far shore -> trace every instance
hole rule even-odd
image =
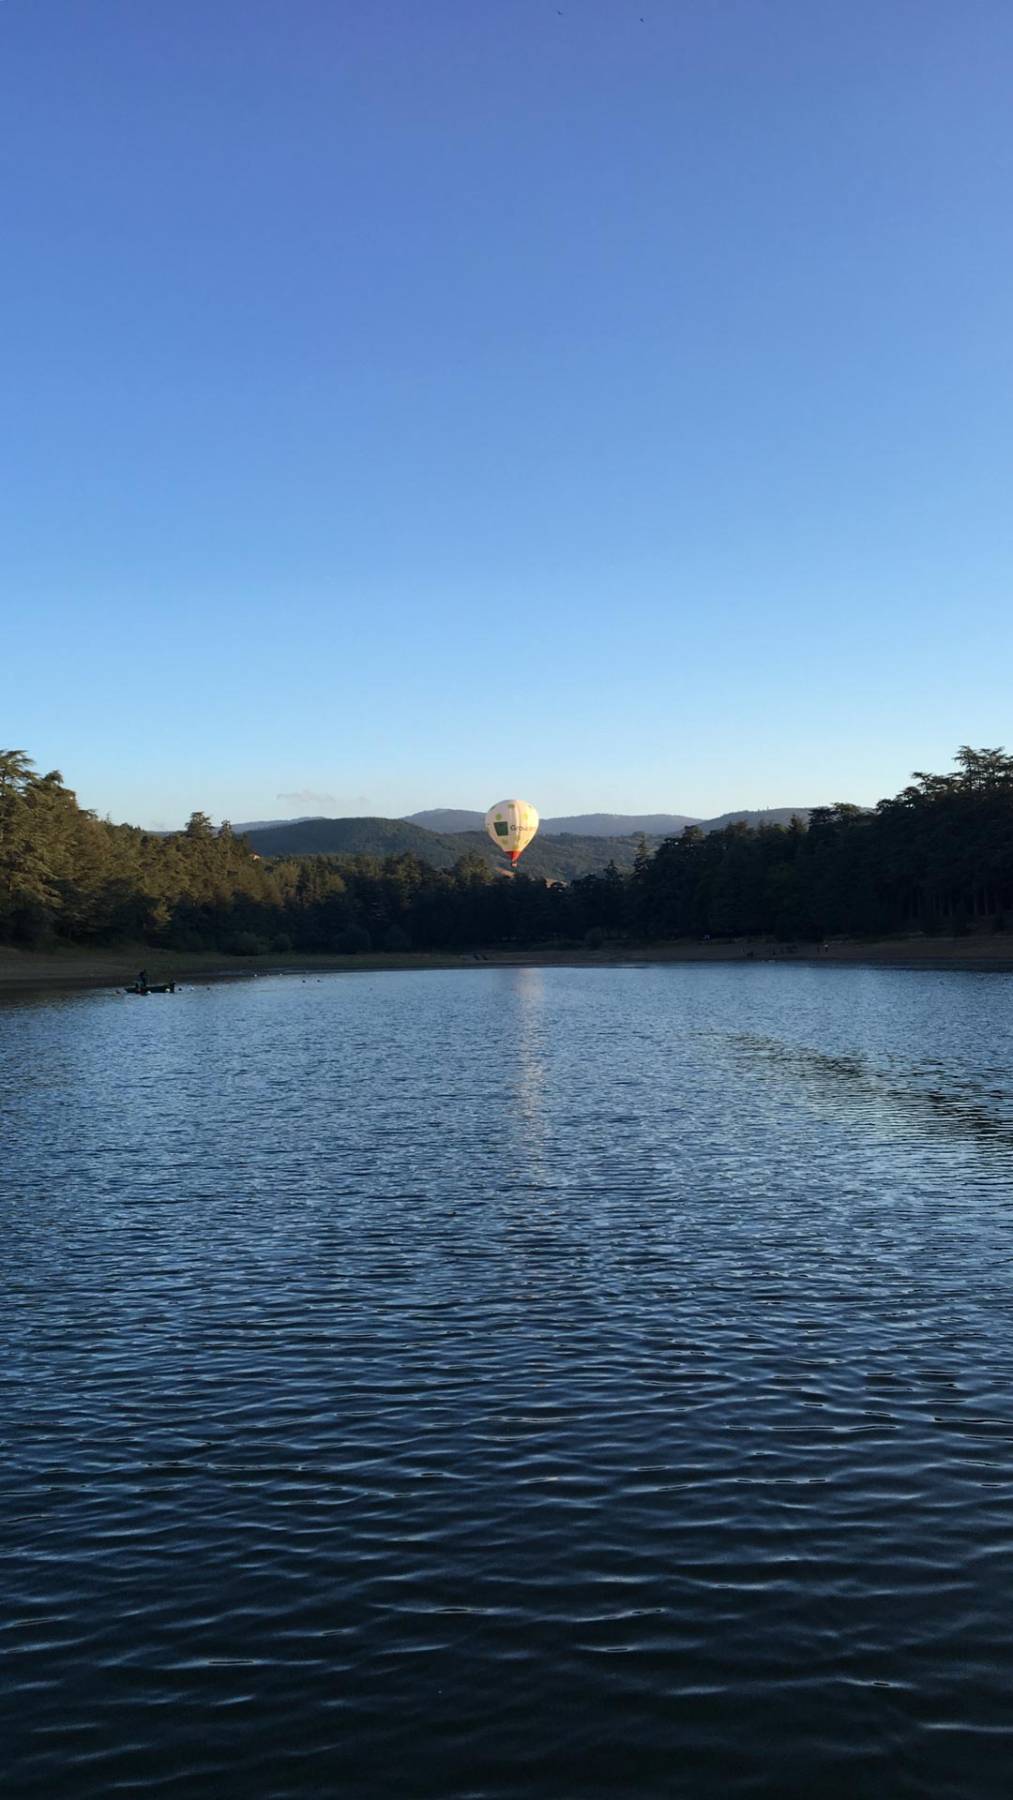
[[[811,943],[784,944],[762,939],[684,940],[638,945],[607,943],[600,949],[493,950],[452,953],[403,952],[354,955],[291,953],[258,957],[229,955],[219,951],[193,952],[160,951],[144,946],[101,948],[66,947],[28,950],[0,946],[0,996],[27,992],[126,987],[135,981],[139,968],[146,968],[150,983],[199,984],[213,980],[283,973],[301,974],[366,971],[475,969],[493,967],[622,966],[663,962],[841,964],[910,969],[1013,973],[1013,934],[971,934],[960,937],[915,937],[878,940],[838,939],[822,945]]]

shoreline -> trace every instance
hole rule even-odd
[[[403,952],[356,955],[293,952],[273,957],[242,957],[220,952],[158,952],[144,946],[102,949],[68,947],[48,950],[23,950],[0,946],[0,998],[21,994],[125,987],[134,981],[139,966],[148,966],[152,983],[171,978],[183,985],[266,974],[471,969],[495,967],[616,967],[665,962],[783,964],[814,966],[836,965],[1013,974],[1013,936],[983,935],[962,937],[831,941],[825,948],[814,944],[784,945],[755,938],[716,943],[685,939],[648,945],[607,946],[594,950],[584,948],[450,953]]]

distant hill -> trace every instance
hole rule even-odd
[[[451,867],[463,852],[459,841],[449,846],[436,834],[406,820],[365,816],[333,819],[318,817],[246,829],[244,833],[252,849],[261,855],[279,855],[286,856],[312,854],[371,855],[380,857],[411,852],[438,867]]]
[[[483,830],[485,813],[466,809],[438,808],[407,815],[405,822],[414,824],[428,830],[442,834]]]
[[[545,828],[554,834],[568,834],[611,838],[643,835],[662,838],[680,833],[686,825],[699,822],[694,816],[666,814],[620,815],[607,813],[594,813],[585,815],[563,816],[544,821]]]
[[[449,869],[462,857],[473,853],[495,871],[506,867],[502,853],[493,845],[484,830],[446,834],[431,832],[407,820],[355,817],[339,819],[316,818],[245,831],[250,848],[262,856],[330,855],[338,857],[371,856],[380,858],[409,852],[436,868]],[[552,835],[540,832],[523,857],[524,872],[546,879],[568,881],[604,868],[611,859],[622,869],[631,868],[637,851],[636,840]]]
[[[237,835],[245,835],[250,832],[271,829],[280,826],[302,824],[313,818],[319,817],[322,815],[301,815],[295,818],[283,820],[262,820],[239,822],[232,821],[232,830]]]
[[[711,819],[664,813],[633,815],[598,813],[582,815],[544,817],[541,822],[540,835],[570,834],[582,837],[624,838],[641,834],[658,839],[679,834],[687,825],[695,824],[705,831],[719,830],[732,823],[744,820],[755,827],[761,824],[788,824],[794,814],[807,821],[809,809],[801,806],[729,812]],[[450,808],[427,810],[409,816],[405,821],[442,834],[483,830],[485,813]]]
[[[621,870],[632,869],[639,845],[636,839],[607,839],[569,835],[554,835],[540,831],[524,853],[520,866],[524,873],[548,880],[570,881],[592,872],[600,872],[612,861]],[[455,859],[462,854],[476,854],[492,868],[500,870],[504,867],[504,856],[489,839],[483,828],[480,832],[448,834],[440,841],[455,848]]]
[[[309,854],[384,857],[408,852],[436,868],[449,869],[464,855],[475,854],[492,869],[503,870],[505,860],[484,831],[484,815],[448,810],[427,816],[480,819],[478,828],[437,832],[412,820],[377,817],[309,818],[236,828],[246,837],[252,849],[262,856],[296,856]],[[525,873],[551,880],[571,881],[585,874],[602,870],[611,860],[622,870],[632,868],[641,834],[653,850],[668,835],[678,835],[687,823],[697,823],[703,831],[719,830],[742,819],[751,825],[789,823],[794,810],[805,820],[808,810],[784,808],[726,814],[710,821],[689,821],[677,815],[633,815],[635,819],[673,820],[670,830],[614,835],[601,832],[556,832],[547,828],[557,821],[546,821],[524,855],[522,866]],[[588,815],[593,820],[611,815]]]
[[[729,812],[708,820],[698,821],[702,830],[709,832],[723,829],[729,825],[743,821],[755,828],[765,825],[778,825],[787,826],[793,817],[798,817],[803,823],[807,823],[810,809],[805,807],[787,807]]]
[[[570,834],[582,837],[626,837],[640,834],[661,837],[678,833],[686,824],[699,822],[690,816],[666,814],[624,815],[595,813],[584,815],[546,817],[541,820],[541,832],[551,835]],[[484,829],[485,813],[450,808],[425,811],[408,816],[408,821],[440,833],[456,833]]]

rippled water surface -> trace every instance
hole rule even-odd
[[[7,1796],[73,1797],[506,1796],[1001,1796],[1013,1787],[1013,978],[845,968],[670,966],[262,978],[142,1000],[101,993],[0,1007],[2,1294],[0,1549]]]

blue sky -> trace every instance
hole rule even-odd
[[[1013,7],[976,0],[558,0],[6,0],[0,10],[0,164],[6,254],[0,309],[4,429],[0,453],[0,738],[61,769],[88,806],[145,824],[176,824],[195,806],[232,818],[475,806],[518,792],[546,812],[725,808],[878,798],[918,767],[947,767],[958,743],[1011,743]]]

